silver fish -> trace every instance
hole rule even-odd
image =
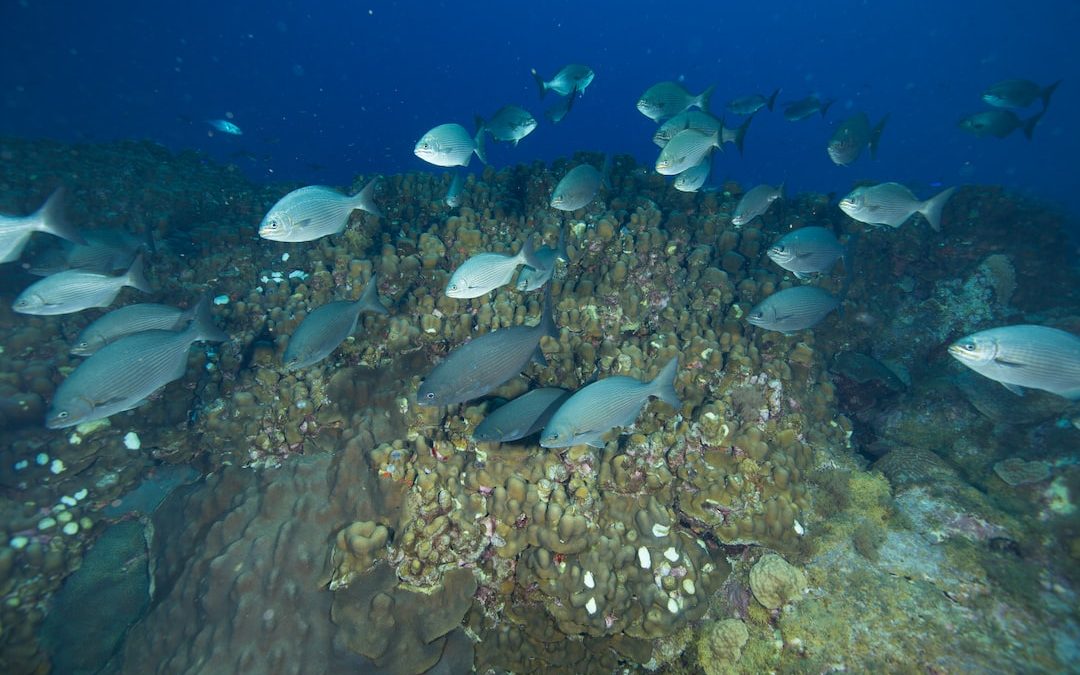
[[[350,197],[324,186],[309,186],[292,191],[280,199],[262,219],[258,232],[261,237],[269,240],[283,242],[304,242],[339,233],[345,229],[352,211],[359,209],[377,216],[382,215],[372,199],[376,180],[371,180],[359,193]]]
[[[726,110],[732,114],[741,115],[752,115],[761,109],[766,108],[772,112],[777,97],[781,90],[778,88],[767,98],[760,94],[755,94],[734,99],[726,104]]]
[[[461,205],[463,194],[463,190],[465,183],[465,177],[463,171],[458,171],[454,173],[443,202],[453,209]]]
[[[1023,395],[1022,387],[1044,390],[1072,400],[1080,400],[1080,337],[1065,331],[1038,325],[1014,325],[980,331],[960,339],[949,346],[948,351],[954,358],[981,375],[999,382],[1016,394]]]
[[[783,197],[784,184],[775,187],[765,184],[759,185],[744,193],[734,210],[732,216],[732,223],[737,226],[744,225],[767,212],[773,202]]]
[[[541,99],[549,89],[562,96],[568,96],[572,93],[583,93],[595,77],[594,71],[587,66],[576,64],[570,64],[561,69],[551,80],[545,81],[534,68],[530,71],[539,88]]]
[[[474,441],[489,442],[508,442],[526,437],[541,430],[564,401],[571,396],[571,392],[560,388],[548,387],[530,391],[508,402],[489,413],[473,432],[472,437]]]
[[[858,187],[840,201],[839,206],[842,211],[853,219],[867,224],[886,225],[896,228],[902,226],[914,213],[920,213],[925,217],[929,225],[936,231],[940,230],[942,210],[957,187],[950,187],[931,198],[924,201],[918,200],[909,189],[898,183],[891,182],[870,186]]]
[[[547,286],[540,322],[533,326],[517,326],[493,331],[479,336],[453,350],[433,370],[420,386],[417,395],[417,403],[422,406],[445,406],[478,398],[497,388],[520,373],[532,358],[546,366],[539,340],[545,335],[555,336],[556,331],[551,312],[552,304],[550,286]]]
[[[810,226],[797,229],[786,234],[767,250],[767,256],[783,269],[793,272],[798,279],[807,279],[810,275],[828,272],[839,258],[847,256],[848,249],[839,242],[831,230],[818,226]]]
[[[1021,118],[1012,111],[996,109],[981,112],[964,117],[960,120],[959,125],[962,129],[980,138],[990,136],[1004,138],[1010,135],[1017,129],[1022,129],[1025,136],[1028,140],[1032,140],[1034,131],[1036,127],[1045,113],[1045,109],[1025,120]]]
[[[543,269],[545,265],[535,257],[531,238],[527,236],[524,243],[518,253],[512,256],[498,253],[483,253],[472,256],[456,269],[451,276],[445,289],[445,293],[448,297],[459,298],[472,298],[479,297],[509,283],[513,277],[519,265],[525,264],[536,269]]]
[[[677,133],[662,149],[655,165],[656,171],[662,175],[676,175],[688,169],[701,163],[712,148],[720,148],[722,143],[719,130],[709,133],[704,132],[693,129],[686,129]]]
[[[834,103],[833,99],[823,102],[817,95],[812,95],[800,100],[786,104],[783,114],[786,120],[791,121],[800,121],[809,117],[816,113],[820,113],[824,119],[830,106]]]
[[[94,321],[80,332],[70,350],[71,355],[90,356],[105,346],[127,335],[147,330],[178,330],[185,326],[195,315],[198,308],[198,303],[185,311],[175,307],[151,303],[140,303],[122,307],[107,313]],[[205,296],[200,302],[206,302]]]
[[[723,121],[707,112],[702,110],[690,109],[677,114],[661,124],[653,137],[653,141],[662,148],[679,132],[685,129],[694,129],[709,134],[715,133],[721,130],[723,126]]]
[[[477,115],[476,124],[477,128],[490,134],[494,139],[499,141],[510,142],[516,147],[521,139],[530,134],[537,126],[537,121],[529,112],[515,105],[507,105],[500,109],[487,121]]]
[[[589,163],[584,163],[577,166],[570,170],[559,182],[554,189],[551,197],[550,204],[553,208],[564,211],[573,211],[583,208],[592,202],[604,181],[604,174]]]
[[[828,141],[826,150],[831,160],[837,165],[844,166],[851,164],[860,156],[863,148],[869,148],[871,159],[875,159],[878,146],[883,129],[889,117],[887,113],[872,130],[868,118],[864,112],[860,112],[846,120],[839,126]]]
[[[81,363],[58,387],[46,416],[46,427],[53,429],[64,428],[104,418],[139,406],[163,386],[183,376],[187,368],[189,347],[196,341],[224,341],[230,338],[213,324],[208,303],[203,302],[189,326],[184,331],[148,330],[126,336],[104,347]]]
[[[44,232],[85,245],[85,239],[64,220],[62,211],[63,189],[57,189],[38,210],[27,216],[9,216],[0,214],[0,263],[10,262],[18,259],[33,232]]]
[[[747,316],[747,321],[753,325],[766,329],[790,334],[813,326],[840,305],[840,300],[821,288],[814,286],[795,286],[774,293],[753,307]]]
[[[421,159],[433,165],[445,167],[468,166],[474,152],[483,164],[487,163],[484,147],[484,139],[483,128],[479,128],[475,136],[470,136],[465,128],[455,122],[437,126],[426,133],[415,143],[414,154]]]
[[[239,126],[230,121],[222,119],[207,120],[207,123],[215,130],[231,135],[242,135],[243,132]]]
[[[684,192],[697,192],[706,182],[709,176],[712,165],[712,152],[699,164],[684,171],[676,176],[673,185],[677,190]]]
[[[120,230],[99,230],[84,233],[85,244],[62,242],[62,248],[49,250],[31,260],[27,272],[39,276],[46,276],[69,269],[78,269],[105,274],[127,269],[141,249],[148,249],[147,242],[126,231]]]
[[[13,308],[17,313],[38,315],[56,315],[72,313],[93,307],[104,307],[110,305],[123,287],[129,286],[146,293],[153,292],[143,274],[143,257],[139,255],[125,274],[118,276],[109,276],[81,270],[69,270],[46,277],[28,287],[16,299]]]
[[[559,448],[582,444],[604,448],[603,436],[616,427],[627,427],[633,424],[650,397],[659,398],[678,410],[682,405],[674,388],[678,365],[678,357],[673,357],[661,370],[653,380],[642,382],[631,377],[617,376],[602,379],[581,388],[562,404],[552,417],[541,434],[540,445],[549,448]]]
[[[1051,96],[1063,80],[1059,80],[1047,86],[1043,87],[1032,81],[1021,79],[1011,79],[996,83],[983,92],[982,99],[989,105],[1002,108],[1025,108],[1031,105],[1036,100],[1042,100],[1044,110],[1048,106]]]
[[[692,107],[696,107],[707,111],[709,102],[715,86],[711,85],[698,95],[693,95],[677,82],[665,81],[649,87],[638,100],[636,107],[642,114],[651,119],[658,122],[671,117]]]
[[[565,228],[561,228],[556,248],[544,247],[535,252],[535,258],[546,266],[540,269],[527,266],[523,266],[516,283],[517,289],[522,292],[529,292],[543,287],[551,278],[555,270],[557,261],[569,262],[565,244]]]
[[[309,313],[297,328],[290,338],[283,357],[284,364],[287,370],[294,370],[310,366],[329,356],[339,345],[355,331],[360,313],[366,311],[382,314],[388,314],[388,310],[380,301],[377,291],[377,277],[373,275],[359,299],[355,301],[334,301],[321,306]]]

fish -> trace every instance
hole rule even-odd
[[[993,109],[966,116],[960,120],[959,125],[962,129],[980,138],[990,136],[1004,138],[1010,135],[1017,129],[1022,129],[1025,136],[1028,140],[1032,140],[1035,128],[1041,120],[1045,113],[1045,109],[1025,120],[1021,119],[1017,114],[1010,110]]]
[[[666,81],[650,86],[642,95],[637,102],[636,107],[645,116],[657,122],[667,119],[692,107],[696,107],[707,111],[710,98],[716,86],[711,84],[700,94],[696,96],[690,93],[678,82]]]
[[[459,207],[462,202],[463,194],[463,190],[465,183],[465,177],[463,172],[459,171],[454,174],[443,201],[450,207],[453,208]]]
[[[773,202],[783,197],[784,184],[775,187],[765,184],[759,185],[744,193],[734,209],[731,223],[739,227],[746,224],[767,212]]]
[[[673,185],[676,189],[682,192],[696,192],[703,187],[709,176],[711,170],[713,154],[711,152],[701,163],[684,171],[676,176]]]
[[[650,397],[657,397],[678,410],[682,404],[674,388],[674,381],[677,374],[678,360],[677,355],[665,365],[653,380],[644,382],[625,376],[614,376],[598,380],[578,390],[558,408],[541,433],[540,445],[547,448],[560,448],[583,444],[599,448],[605,447],[603,436],[616,427],[627,427],[633,424]]]
[[[62,215],[64,192],[61,188],[54,191],[38,210],[27,216],[12,216],[0,214],[0,263],[11,262],[17,260],[34,232],[43,232],[57,236],[79,244],[85,244],[86,240],[79,232],[69,225]]]
[[[811,95],[803,99],[786,104],[783,113],[785,120],[793,122],[800,121],[818,113],[824,118],[829,108],[835,101],[832,99],[823,102],[817,95]]]
[[[345,229],[352,211],[359,209],[380,217],[382,213],[374,203],[373,196],[376,180],[371,180],[358,194],[351,196],[344,195],[331,188],[323,186],[309,186],[292,191],[278,200],[261,221],[258,231],[261,238],[282,242],[304,242],[339,233]]]
[[[901,184],[890,182],[871,186],[863,186],[855,189],[840,201],[839,206],[842,211],[853,219],[863,223],[875,225],[886,225],[897,228],[907,221],[914,213],[921,213],[933,230],[940,231],[942,210],[957,187],[947,188],[931,198],[924,201],[918,200],[910,190]]]
[[[390,313],[377,296],[377,276],[373,275],[357,301],[336,301],[325,304],[310,312],[300,324],[290,338],[283,357],[284,366],[289,371],[305,368],[321,361],[337,349],[340,344],[354,332],[361,312],[366,311],[384,315]]]
[[[983,330],[959,339],[948,347],[949,354],[976,373],[998,382],[1017,395],[1023,395],[1023,388],[1040,389],[1073,400],[1080,400],[1080,337],[1066,331],[1039,325],[1021,324]]]
[[[1042,99],[1044,111],[1048,106],[1052,95],[1062,81],[1061,79],[1045,87],[1041,86],[1034,82],[1023,79],[1011,79],[996,83],[982,93],[982,100],[992,106],[1000,108],[1027,108],[1036,100]]]
[[[787,288],[772,294],[753,307],[747,315],[747,320],[750,324],[769,330],[782,332],[789,335],[795,332],[812,327],[840,305],[841,300],[822,289],[815,286],[804,285]]]
[[[521,373],[530,361],[535,359],[540,365],[547,365],[539,344],[544,335],[555,337],[556,330],[552,315],[551,285],[547,285],[545,292],[544,302],[540,320],[533,326],[517,326],[492,331],[474,338],[450,352],[421,383],[417,395],[417,403],[422,406],[446,406],[478,398],[490,392]]]
[[[477,115],[476,122],[477,128],[490,134],[497,141],[511,142],[515,148],[521,139],[529,135],[537,126],[537,121],[529,112],[515,105],[508,105],[501,108],[487,121]]]
[[[70,350],[71,355],[90,356],[106,346],[127,335],[147,330],[179,330],[192,320],[199,308],[198,303],[185,311],[173,306],[150,303],[140,303],[122,307],[107,313],[97,319],[84,328],[76,338]],[[199,302],[208,302],[204,296]]]
[[[531,73],[538,86],[542,99],[549,89],[562,96],[568,96],[572,93],[578,93],[583,94],[595,77],[594,71],[587,66],[578,64],[569,64],[561,69],[551,80],[545,81],[543,77],[539,75],[536,69],[532,69]]]
[[[222,119],[215,119],[213,120],[207,120],[208,125],[214,129],[223,133],[231,135],[242,135],[243,132],[239,126],[230,121]]]
[[[80,270],[67,270],[44,278],[25,289],[16,299],[13,305],[14,311],[25,314],[40,315],[56,315],[72,313],[93,307],[104,307],[110,305],[122,288],[129,286],[146,293],[153,292],[143,273],[143,257],[139,255],[125,274],[118,276],[111,276]]]
[[[478,442],[507,442],[522,439],[540,431],[563,402],[570,397],[571,392],[557,387],[546,387],[532,390],[508,402],[489,413],[473,432],[472,439]]]
[[[662,149],[679,132],[685,129],[694,129],[709,134],[719,132],[723,127],[722,120],[705,111],[696,109],[690,109],[677,114],[661,124],[653,137],[653,141]]]
[[[522,267],[516,285],[517,289],[522,292],[529,292],[543,287],[552,277],[558,260],[569,263],[565,240],[565,227],[560,229],[558,241],[554,248],[544,247],[536,251],[535,258],[546,266],[540,270],[527,265]]]
[[[150,252],[149,242],[123,230],[106,229],[87,232],[83,235],[84,243],[80,244],[64,241],[61,249],[52,249],[44,252],[30,261],[27,271],[35,276],[46,276],[69,269],[78,269],[105,274],[127,269],[141,248]]]
[[[474,152],[483,164],[487,164],[484,146],[484,129],[481,127],[474,136],[470,136],[465,128],[455,122],[437,126],[425,133],[415,144],[414,155],[431,164],[443,167],[468,166]]]
[[[469,258],[452,273],[444,292],[449,297],[464,299],[482,296],[510,282],[519,265],[525,264],[536,269],[542,269],[546,266],[535,256],[531,238],[527,236],[518,253],[512,256],[498,253],[480,253]]]
[[[845,266],[850,269],[849,249],[851,240],[848,247],[842,246],[831,230],[820,226],[808,226],[791,231],[782,237],[767,250],[767,256],[780,267],[793,273],[799,279],[807,279],[810,275],[829,272],[839,258],[845,258]]]
[[[165,385],[183,376],[187,368],[189,347],[196,341],[226,341],[230,337],[213,324],[209,303],[203,302],[187,328],[181,331],[148,330],[125,336],[102,348],[82,362],[57,388],[46,414],[46,426],[51,429],[59,429],[105,418],[139,406]]]
[[[595,198],[601,186],[605,181],[606,172],[609,167],[609,160],[605,157],[605,172],[596,169],[593,165],[586,163],[580,164],[569,171],[559,182],[554,189],[550,201],[550,206],[561,211],[574,211],[590,204]]]
[[[854,162],[861,154],[863,148],[868,147],[871,159],[875,159],[881,135],[889,117],[888,113],[871,129],[868,116],[864,112],[860,112],[846,120],[839,126],[828,141],[826,149],[831,160],[837,165],[846,166]]]
[[[726,105],[726,110],[732,114],[741,115],[752,115],[763,108],[767,108],[769,111],[773,110],[776,98],[782,89],[777,88],[768,98],[760,94],[756,94],[740,97],[729,101]]]
[[[719,130],[709,133],[693,129],[686,129],[677,133],[662,149],[656,162],[655,169],[660,175],[676,175],[701,163],[712,148],[719,148],[722,144]]]
[[[575,97],[571,96],[564,99],[545,111],[545,115],[553,125],[562,121],[572,108]]]

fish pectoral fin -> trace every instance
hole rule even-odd
[[[312,218],[309,217],[295,221],[295,226],[300,228],[307,227],[312,222]]]
[[[548,363],[541,349],[538,345],[534,352],[532,356],[532,361],[541,367],[547,367]]]
[[[810,279],[812,275],[804,272],[793,272],[795,277],[800,280],[805,280]]]
[[[1019,396],[1024,396],[1024,390],[1019,386],[1014,384],[1006,383],[1002,382],[1001,384],[1007,389],[1011,392]]]
[[[996,365],[1002,366],[1008,368],[1017,368],[1023,366],[1023,364],[1006,360],[999,358],[995,358],[994,361]]]

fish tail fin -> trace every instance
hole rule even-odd
[[[360,209],[373,215],[381,217],[383,214],[374,201],[374,191],[378,179],[373,177],[361,191],[352,197],[354,209]]]
[[[543,77],[539,75],[536,69],[531,69],[531,73],[539,89],[540,98],[543,99],[547,91],[547,85]]]
[[[820,114],[822,118],[825,118],[830,107],[835,103],[835,99],[830,99],[823,104],[820,110]]]
[[[478,129],[474,139],[475,146],[474,151],[477,156],[483,164],[487,165],[488,163],[486,156],[484,132],[485,128],[481,125]],[[466,160],[466,167],[468,163]]]
[[[384,305],[379,297],[378,292],[377,274],[373,274],[363,292],[357,303],[362,311],[365,310],[384,315],[389,314],[389,309]]]
[[[186,331],[192,338],[192,341],[201,341],[222,342],[230,340],[230,336],[214,324],[208,295],[204,294],[194,308],[194,317]]]
[[[36,222],[35,229],[55,235],[84,246],[87,242],[75,228],[69,224],[64,215],[63,210],[64,198],[66,191],[61,187],[56,189],[34,215]]]
[[[776,99],[781,91],[781,88],[777,88],[771,95],[767,100],[766,106],[769,111],[773,111]]]
[[[734,139],[734,143],[741,157],[743,154],[744,142],[747,131],[756,113],[749,116],[736,130],[736,134]],[[773,99],[778,91],[773,94]]]
[[[567,113],[569,113],[573,106],[575,101],[579,94],[579,91],[576,84],[567,97],[566,110],[563,114],[564,118]]]
[[[561,260],[566,263],[569,263],[569,260],[566,247],[566,236],[565,236],[567,227],[561,224],[558,239],[556,246],[556,258]]]
[[[1045,88],[1042,92],[1041,97],[1043,104],[1043,110],[1045,111],[1049,104],[1052,95],[1063,80],[1060,79]]]
[[[132,263],[125,276],[125,285],[133,287],[145,293],[151,293],[154,291],[145,277],[144,268],[144,259],[141,252]]]
[[[1044,109],[1027,120],[1023,121],[1023,129],[1025,136],[1029,141],[1033,139],[1033,135],[1035,128],[1041,120],[1046,111],[1045,106]]]
[[[650,383],[651,394],[664,401],[677,409],[681,408],[682,403],[675,390],[674,385],[678,367],[678,357],[677,355],[668,362],[654,379]]]
[[[942,191],[938,194],[922,203],[918,210],[926,219],[934,231],[940,231],[941,223],[941,218],[944,207],[953,193],[957,188],[954,186]]]
[[[531,235],[526,235],[525,241],[522,246],[517,255],[518,262],[525,264],[536,270],[543,270],[547,267],[543,262],[536,258]]]
[[[872,129],[869,143],[869,147],[871,159],[876,159],[876,155],[878,146],[882,133],[891,114],[886,113],[876,126]]]
[[[715,91],[716,85],[712,84],[703,91],[697,98],[697,104],[700,109],[708,113],[712,95]]]

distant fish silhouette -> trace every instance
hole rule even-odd
[[[223,133],[234,135],[241,135],[244,133],[239,126],[227,120],[219,119],[209,120],[206,122],[214,129]]]

